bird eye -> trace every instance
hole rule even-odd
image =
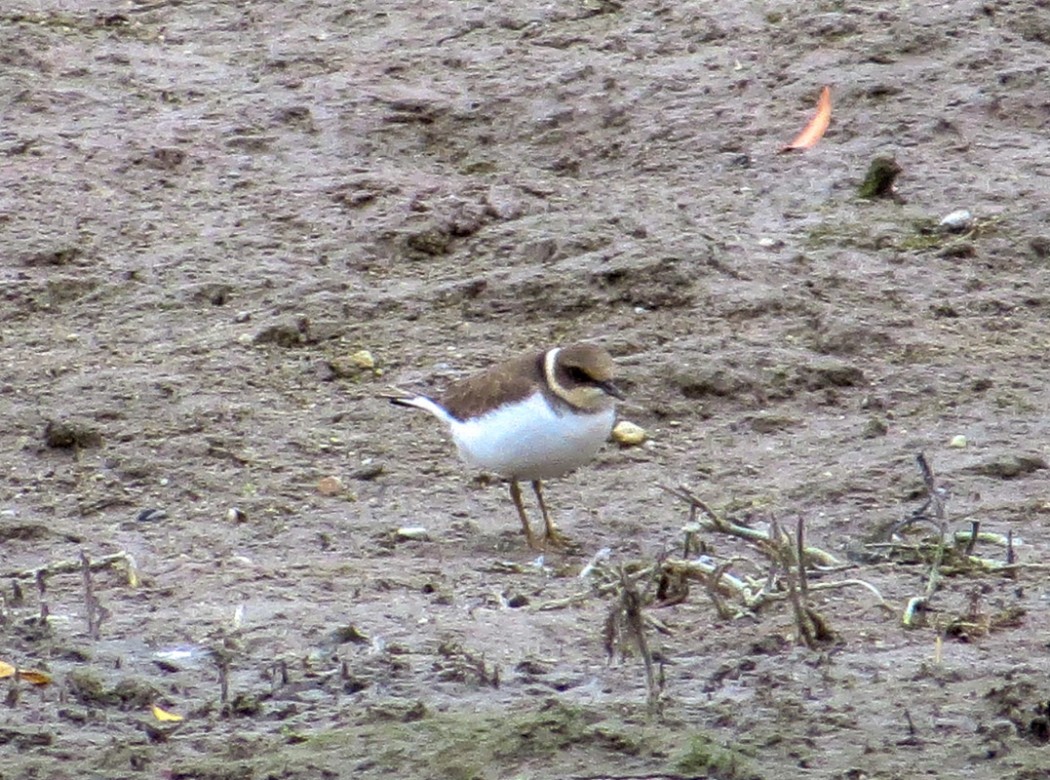
[[[568,377],[574,382],[582,384],[583,383],[590,383],[594,381],[592,379],[588,374],[578,367],[573,366],[568,368],[567,371]]]

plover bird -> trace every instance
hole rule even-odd
[[[615,364],[607,351],[592,344],[578,343],[513,358],[452,384],[437,401],[422,395],[390,396],[392,403],[426,410],[447,424],[461,457],[468,465],[505,476],[529,546],[535,549],[566,545],[568,541],[551,519],[543,498],[541,480],[563,476],[590,461],[608,438],[615,419],[614,399],[625,398],[613,382]],[[530,481],[545,523],[544,544],[539,544],[525,514],[519,482]]]

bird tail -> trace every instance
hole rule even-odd
[[[380,397],[385,398],[395,405],[405,407],[421,409],[427,411],[436,417],[446,422],[452,422],[451,416],[440,404],[425,396],[409,392],[396,387],[391,387],[391,393],[381,393]]]

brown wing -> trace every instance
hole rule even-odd
[[[460,421],[483,414],[503,402],[523,399],[541,387],[543,382],[542,361],[544,352],[520,357],[491,367],[479,373],[454,383],[445,391],[440,400],[441,405]]]

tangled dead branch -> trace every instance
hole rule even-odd
[[[893,612],[874,585],[858,579],[811,583],[810,572],[824,574],[846,568],[845,564],[830,552],[806,543],[804,521],[800,518],[795,535],[791,534],[774,516],[767,529],[763,530],[737,524],[722,517],[687,488],[662,486],[666,492],[688,503],[690,508],[689,523],[685,526],[687,559],[694,539],[702,531],[714,531],[744,540],[766,560],[762,565],[742,556],[717,563],[706,558],[670,561],[664,564],[664,576],[701,581],[720,616],[726,618],[746,613],[756,613],[768,604],[785,600],[791,604],[799,639],[812,649],[832,638],[833,634],[827,622],[811,604],[810,598],[813,592],[850,587],[863,587],[876,597],[878,606]],[[729,574],[730,567],[737,562],[746,562],[765,574],[761,579]],[[734,613],[726,598],[734,599],[740,605]]]
[[[970,518],[970,529],[952,532],[946,506],[952,494],[947,486],[940,483],[924,453],[919,452],[915,459],[926,492],[922,505],[905,517],[876,531],[863,548],[863,554],[850,556],[855,560],[866,563],[887,562],[926,565],[927,571],[922,593],[909,599],[900,618],[903,626],[910,628],[925,626],[935,596],[941,588],[945,577],[991,573],[1013,578],[1019,570],[1041,570],[1049,568],[1046,564],[1019,563],[1016,558],[1012,531],[1004,535],[981,530],[981,521],[972,517],[979,513],[986,514],[995,510],[981,509],[956,518]],[[978,544],[993,545],[1005,548],[1005,556],[1000,560],[975,555]],[[973,626],[982,622],[972,619],[972,608],[948,623],[945,633],[952,634],[952,625]],[[926,526],[933,532],[918,541],[905,540],[901,535],[907,531]],[[1015,617],[1012,613],[993,625],[1009,625]]]
[[[786,601],[791,605],[799,640],[814,649],[834,636],[826,620],[810,602],[815,592],[857,587],[867,590],[882,609],[895,613],[874,586],[861,579],[812,582],[812,575],[821,576],[850,567],[830,552],[806,543],[802,520],[793,534],[773,517],[766,531],[727,521],[684,486],[662,488],[688,504],[689,509],[683,557],[665,556],[651,563],[629,564],[613,570],[597,558],[586,566],[581,576],[590,582],[592,591],[535,606],[540,610],[564,608],[596,595],[614,597],[605,628],[606,649],[611,653],[616,642],[634,644],[645,663],[651,706],[659,699],[660,686],[653,683],[653,669],[645,641],[646,629],[660,626],[643,608],[652,603],[664,606],[687,600],[692,583],[701,584],[720,617],[726,620],[757,613],[771,604]],[[743,540],[759,557],[741,555],[718,561],[706,555],[692,557],[702,533],[711,531]],[[754,568],[754,576],[730,571],[736,566]],[[637,583],[648,583],[640,591]]]
[[[946,508],[951,493],[939,483],[923,453],[915,458],[926,487],[923,506],[902,520],[891,525],[863,547],[863,559],[851,550],[849,563],[807,541],[804,519],[790,529],[772,515],[764,528],[748,526],[723,517],[686,486],[660,486],[664,491],[688,504],[688,511],[681,556],[665,555],[654,561],[636,561],[613,568],[607,562],[609,550],[603,550],[581,570],[580,578],[588,582],[589,591],[532,606],[539,610],[563,609],[595,597],[612,597],[604,632],[606,651],[612,656],[616,648],[636,650],[644,662],[650,708],[658,711],[663,688],[662,675],[657,674],[647,638],[651,629],[667,631],[646,608],[686,602],[692,586],[699,584],[722,620],[758,614],[769,605],[787,601],[793,617],[797,639],[813,650],[835,638],[831,626],[812,602],[816,593],[853,588],[865,589],[880,609],[892,615],[901,615],[900,607],[890,606],[872,583],[857,577],[838,578],[833,576],[869,563],[909,560],[930,566],[922,594],[910,600],[903,613],[904,626],[919,625],[944,577],[961,572],[996,571],[1008,576],[1021,567],[1015,559],[1012,536],[981,531],[979,520],[972,520],[969,530],[951,533]],[[1012,608],[988,616],[971,603],[970,609],[939,635],[973,636],[995,629],[1016,625],[1024,613]],[[742,541],[747,549],[743,553],[719,559],[709,553],[713,533]],[[923,524],[935,530],[934,544],[901,542],[898,532]],[[974,556],[977,543],[1005,546],[1005,561],[992,561]],[[1026,564],[1025,568],[1050,568],[1039,564]]]

